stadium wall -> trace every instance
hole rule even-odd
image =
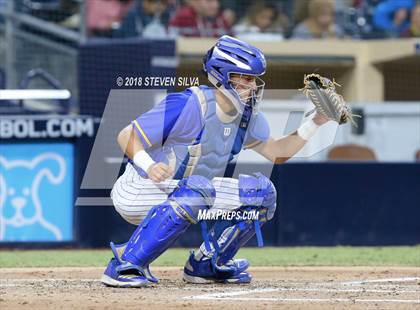
[[[277,210],[274,219],[263,227],[265,245],[280,246],[317,245],[329,246],[344,245],[411,245],[420,243],[419,228],[420,206],[420,165],[400,163],[295,163],[275,166],[271,177],[278,191]],[[136,227],[126,223],[112,207],[78,207],[79,221],[77,228],[80,245],[84,247],[97,247],[106,246],[110,240],[117,242],[125,242]],[[197,246],[201,241],[199,226],[190,228],[191,233],[187,233],[177,242],[177,246],[192,247]],[[242,172],[247,173],[264,170],[260,164],[243,166]],[[254,241],[249,245],[256,245]]]

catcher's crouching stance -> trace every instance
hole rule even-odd
[[[258,242],[262,242],[260,226],[273,217],[276,207],[276,191],[271,181],[261,174],[242,175],[237,179],[218,177],[224,173],[227,164],[244,148],[252,149],[273,162],[285,161],[299,151],[320,126],[331,118],[321,111],[328,97],[316,103],[317,111],[312,119],[301,126],[295,133],[277,140],[270,137],[268,124],[263,114],[258,109],[264,84],[259,77],[265,73],[266,63],[263,53],[254,46],[228,36],[222,36],[204,58],[204,70],[215,89],[204,86],[189,88],[183,92],[170,94],[155,107],[137,118],[119,134],[118,142],[129,158],[124,174],[116,181],[111,194],[116,209],[128,222],[140,225],[125,245],[110,244],[114,255],[103,275],[102,282],[109,286],[128,287],[139,287],[158,282],[149,269],[149,265],[175,242],[191,224],[201,223],[204,241],[197,253],[191,253],[184,268],[184,280],[193,283],[250,283],[251,275],[246,271],[249,265],[247,259],[233,259],[240,247],[256,234]],[[258,211],[258,217],[252,220],[239,217],[231,220],[219,220],[208,232],[204,221],[199,221],[198,215],[206,210],[241,211]],[[316,85],[308,84],[306,91],[310,95]],[[345,101],[327,107],[334,110]]]

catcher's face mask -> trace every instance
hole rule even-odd
[[[231,73],[229,81],[233,90],[236,94],[236,96],[239,100],[242,105],[248,105],[252,107],[254,113],[258,112],[258,106],[262,99],[265,83],[260,77],[252,75],[241,74]]]

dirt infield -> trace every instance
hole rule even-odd
[[[189,307],[199,309],[215,309],[215,306],[227,309],[273,309],[277,308],[288,309],[335,309],[339,308],[362,309],[420,309],[420,268],[404,267],[377,268],[373,267],[261,267],[249,268],[254,278],[251,285],[193,285],[184,283],[181,279],[182,267],[166,268],[155,267],[154,272],[162,281],[157,285],[139,289],[120,289],[104,287],[99,281],[103,268],[20,268],[0,268],[0,309],[184,309]]]

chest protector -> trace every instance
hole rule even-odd
[[[216,112],[216,103],[214,90],[204,86],[190,88],[194,94],[198,99],[202,114],[204,126],[193,143],[189,145],[175,145],[172,147],[176,158],[176,172],[175,179],[180,179],[194,174],[203,176],[209,179],[219,176],[223,176],[227,165],[241,150],[244,141],[247,128],[252,115],[252,110],[245,110],[242,117],[237,117],[230,123],[222,122],[219,118]]]

